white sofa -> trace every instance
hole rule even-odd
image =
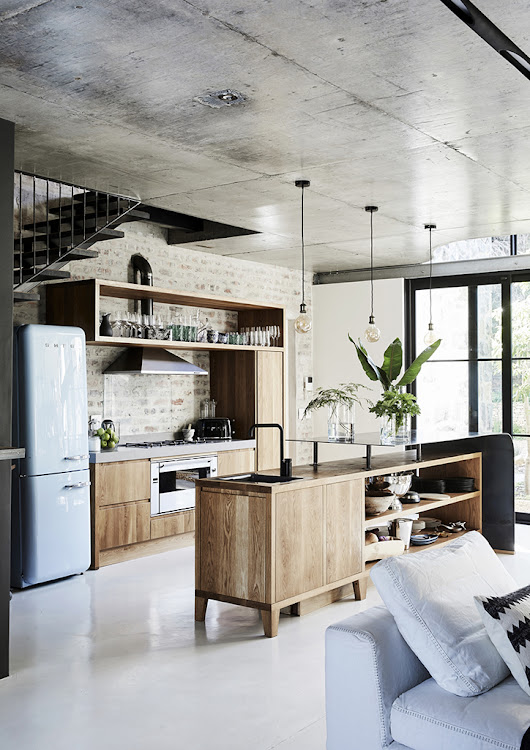
[[[460,697],[440,688],[402,638],[392,616],[383,605],[358,614],[329,627],[326,633],[326,688],[327,750],[463,750],[525,750],[530,747],[530,735],[524,738],[530,723],[530,699],[510,676],[487,692],[473,697]]]

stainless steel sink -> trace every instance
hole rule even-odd
[[[268,483],[272,484],[277,483],[283,483],[293,481],[301,480],[301,477],[271,475],[255,473],[248,473],[250,474],[239,475],[221,478],[224,481],[234,481],[246,483]]]

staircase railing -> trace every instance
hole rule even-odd
[[[18,170],[15,174],[15,257],[14,290],[23,291],[46,279],[55,277],[51,269],[57,270],[71,260],[96,255],[87,250],[94,242],[123,235],[113,231],[112,227],[124,221],[127,214],[141,205],[138,199],[120,194],[104,192],[24,172]],[[61,277],[59,271],[55,278]]]

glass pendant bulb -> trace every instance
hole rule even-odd
[[[295,330],[299,333],[305,334],[310,332],[312,328],[312,322],[310,317],[306,311],[306,306],[304,302],[300,306],[300,313],[295,321]]]
[[[375,319],[373,315],[370,315],[369,319],[369,323],[364,333],[365,338],[368,343],[373,343],[377,342],[380,338],[380,331],[375,324]]]
[[[437,342],[438,337],[435,331],[434,332],[434,327],[431,321],[428,325],[428,330],[424,337],[424,342],[427,346],[432,345],[436,340]]]

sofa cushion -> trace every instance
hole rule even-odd
[[[441,687],[459,696],[477,695],[491,688],[509,675],[509,670],[489,638],[474,602],[474,595],[503,595],[517,587],[486,540],[477,532],[470,532],[445,546],[383,560],[372,569],[371,576],[384,602],[394,617],[402,636]]]
[[[393,704],[391,715],[391,731],[394,740],[416,750],[486,750],[490,748],[497,750],[520,750],[523,737],[530,724],[530,702],[513,677],[509,677],[490,691],[475,697],[464,698],[456,696],[440,688],[434,680],[430,679],[402,694]]]
[[[522,689],[530,696],[530,585],[502,597],[475,597],[475,602],[489,637]]]

